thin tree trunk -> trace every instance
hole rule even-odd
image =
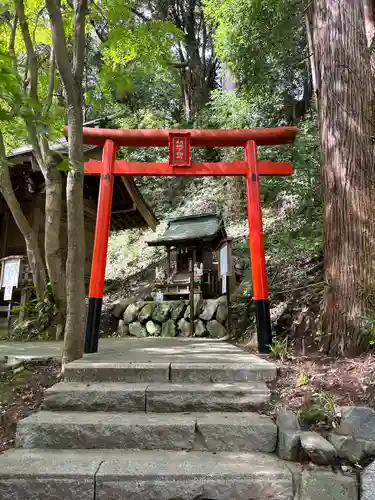
[[[319,85],[318,86],[317,68],[316,55],[315,57],[314,50],[313,38],[312,27],[313,7],[314,6],[310,5],[307,10],[305,16],[306,33],[307,37],[309,56],[309,66],[311,73],[311,78],[313,93],[314,106],[317,107],[317,97]]]
[[[372,102],[374,97],[370,66],[370,54],[367,48],[362,3],[352,0],[345,2],[338,0],[315,0],[313,12],[313,39],[319,83],[319,117],[322,160],[321,164],[324,208],[324,269],[326,285],[324,299],[322,329],[324,334],[322,338],[323,348],[331,355],[356,355],[369,346],[364,319],[369,313],[371,296],[374,292],[374,272],[373,267],[374,239],[374,161],[372,140],[373,130]]]
[[[66,190],[67,208],[67,218],[68,252],[66,268],[67,315],[65,329],[63,362],[72,361],[82,356],[83,350],[85,311],[85,290],[84,283],[85,261],[85,242],[83,192],[83,147],[82,86],[85,50],[85,19],[87,7],[87,0],[73,0],[74,16],[73,62],[69,56],[59,0],[47,0],[46,4],[50,16],[53,44],[55,52],[57,66],[65,88],[68,104],[68,131],[70,170],[68,174]]]
[[[39,246],[37,237],[32,227],[26,218],[16,197],[13,189],[9,172],[9,167],[6,160],[5,151],[2,135],[0,132],[0,191],[4,198],[19,229],[25,239],[28,262],[32,273],[35,290],[38,297],[43,297],[45,291],[46,279],[45,269]]]
[[[67,309],[67,317],[65,329],[64,360],[70,361],[81,357],[83,352],[85,317],[85,291],[84,282],[85,260],[85,238],[83,192],[83,150],[82,146],[83,140],[82,130],[83,124],[82,115],[75,111],[68,116],[69,128],[69,154],[72,164],[72,170],[68,173],[66,193],[67,198],[68,238],[68,253],[66,265]]]
[[[59,311],[59,321],[64,328],[66,309],[66,298],[65,273],[61,258],[60,245],[61,212],[62,194],[62,185],[61,176],[57,169],[49,147],[49,143],[44,130],[44,126],[40,127],[49,111],[53,98],[53,93],[55,85],[55,73],[56,67],[54,50],[51,48],[49,74],[48,92],[43,111],[38,98],[38,60],[30,32],[27,18],[25,14],[24,0],[15,0],[15,6],[28,56],[29,92],[34,113],[32,117],[25,117],[29,138],[33,148],[33,152],[45,180],[46,186],[45,211],[45,260],[54,299]]]
[[[55,166],[47,170],[45,177],[46,187],[46,193],[45,212],[46,216],[45,223],[45,258],[53,295],[60,314],[59,322],[64,326],[66,314],[66,294],[65,271],[64,267],[62,263],[60,235],[61,219],[62,185],[61,176]]]

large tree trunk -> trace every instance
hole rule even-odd
[[[25,216],[17,199],[13,190],[8,166],[5,155],[5,151],[1,132],[0,134],[0,191],[4,198],[19,229],[25,239],[28,262],[32,273],[35,290],[38,297],[43,297],[46,285],[46,277],[44,263],[41,254],[36,234]]]
[[[334,0],[315,0],[313,8],[313,39],[318,83],[320,137],[322,158],[321,164],[324,208],[324,268],[326,285],[324,299],[322,329],[324,334],[322,338],[323,348],[331,355],[356,355],[369,346],[365,319],[369,312],[371,296],[374,292],[374,268],[373,264],[374,242],[374,161],[372,140],[373,130],[373,84],[370,67],[370,54],[367,48],[362,2]]]

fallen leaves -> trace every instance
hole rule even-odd
[[[0,453],[14,446],[14,442],[17,424],[20,419],[24,418],[37,410],[42,403],[44,389],[50,387],[60,379],[61,364],[51,360],[47,360],[42,362],[30,362],[20,366],[13,370],[9,370],[0,373]]]

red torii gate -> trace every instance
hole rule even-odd
[[[83,128],[84,144],[103,146],[102,161],[90,160],[85,163],[85,175],[100,175],[100,184],[95,235],[89,291],[89,303],[85,339],[85,353],[93,353],[98,351],[99,327],[101,314],[113,192],[114,176],[178,176],[182,175],[197,176],[242,176],[246,178],[249,235],[253,289],[253,299],[256,304],[256,317],[259,353],[268,353],[272,339],[266,270],[260,195],[260,176],[281,175],[292,175],[292,165],[288,162],[259,161],[257,157],[257,146],[268,146],[284,144],[293,142],[297,134],[297,127],[280,127],[267,129],[173,130],[140,130]],[[149,146],[170,147],[169,163],[131,162],[124,160],[116,160],[116,146],[145,147]],[[229,162],[190,163],[190,147],[206,147],[244,147],[244,160],[236,160]]]

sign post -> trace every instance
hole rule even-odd
[[[9,330],[11,323],[11,315],[12,301],[13,289],[18,287],[21,271],[21,266],[22,256],[9,256],[1,259],[1,268],[0,285],[0,289],[4,288],[3,300],[8,301],[7,318],[7,325]]]
[[[21,256],[11,256],[1,259],[2,264],[1,271],[1,277],[0,288],[4,288],[4,301],[8,301],[11,302],[13,293],[13,288],[17,288],[18,286],[21,269]]]

